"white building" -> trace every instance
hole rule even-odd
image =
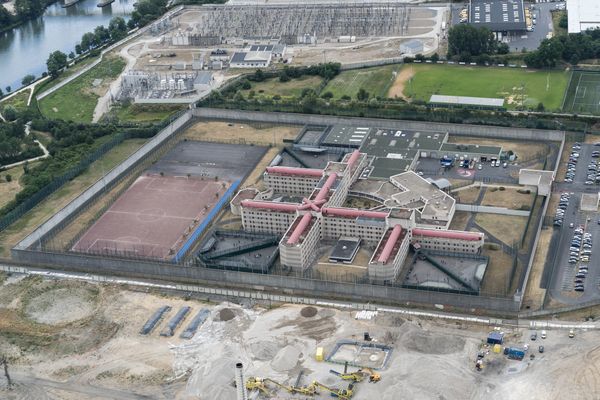
[[[249,52],[243,51],[245,52],[235,52],[231,58],[230,63],[230,68],[264,68],[269,66],[271,62],[272,56],[272,51],[267,51]]]
[[[590,29],[594,29],[600,27],[600,1],[596,0],[567,0],[568,22],[568,33],[578,33]]]
[[[341,237],[356,237],[360,240],[377,244],[367,267],[370,280],[391,281],[397,277],[408,253],[410,242],[425,249],[464,253],[479,253],[485,239],[482,233],[447,230],[455,209],[454,199],[412,171],[392,176],[388,182],[374,181],[356,190],[355,186],[361,173],[368,163],[367,154],[357,151],[347,154],[341,162],[329,162],[324,170],[275,166],[267,167],[263,177],[268,190],[261,193],[247,189],[239,192],[230,204],[233,214],[241,214],[244,229],[251,232],[260,232],[283,235],[279,245],[281,261],[283,265],[302,270],[308,268],[317,256],[320,240],[337,240]],[[380,202],[381,210],[363,210],[343,207],[349,192]],[[269,194],[288,194],[302,198],[302,202],[296,203],[269,200]]]

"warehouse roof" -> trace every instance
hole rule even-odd
[[[459,96],[437,95],[432,95],[430,99],[430,103],[444,104],[453,105],[469,105],[473,106],[494,107],[504,107],[504,98],[493,98],[473,97]]]
[[[493,31],[526,31],[526,25],[525,14],[523,0],[471,0],[469,8],[469,23],[479,27],[486,27]]]

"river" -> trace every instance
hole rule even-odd
[[[20,87],[22,78],[28,74],[33,74],[38,78],[46,69],[46,61],[49,54],[56,50],[61,50],[67,54],[72,51],[84,33],[91,31],[98,25],[107,25],[113,16],[122,16],[126,19],[133,9],[133,5],[136,0],[116,0],[111,5],[101,8],[96,6],[99,0],[84,0],[68,8],[61,8],[65,0],[60,1],[48,7],[41,17],[23,24],[8,32],[0,34],[0,87],[3,91],[6,86],[11,86],[13,90]]]

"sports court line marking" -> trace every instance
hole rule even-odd
[[[178,219],[185,220],[192,220],[196,217],[185,217],[179,216],[163,215],[149,214],[145,214],[137,212],[128,211],[124,211],[108,210],[104,215],[111,213],[120,214],[130,215],[141,216],[148,216],[164,218]],[[154,221],[149,221],[152,222],[156,222]],[[144,222],[146,221],[141,221]]]
[[[100,238],[98,238],[93,241],[91,245],[90,244],[86,250],[87,252],[99,242],[121,244],[128,244],[142,246],[148,246],[153,249],[160,246],[159,244],[155,244],[148,242],[136,242],[124,240],[119,240]],[[103,248],[106,249],[111,249],[104,246]]]
[[[580,93],[579,88],[580,90],[579,85],[576,90],[575,98],[585,98],[586,93],[587,89],[587,87],[585,86],[583,86],[583,92],[580,96],[579,93]]]

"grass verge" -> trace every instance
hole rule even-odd
[[[106,58],[93,68],[66,85],[42,99],[39,103],[40,110],[46,117],[78,122],[91,122],[98,98],[102,96],[106,91],[111,81],[117,77],[123,70],[127,63],[121,58],[116,57],[112,58]]]

